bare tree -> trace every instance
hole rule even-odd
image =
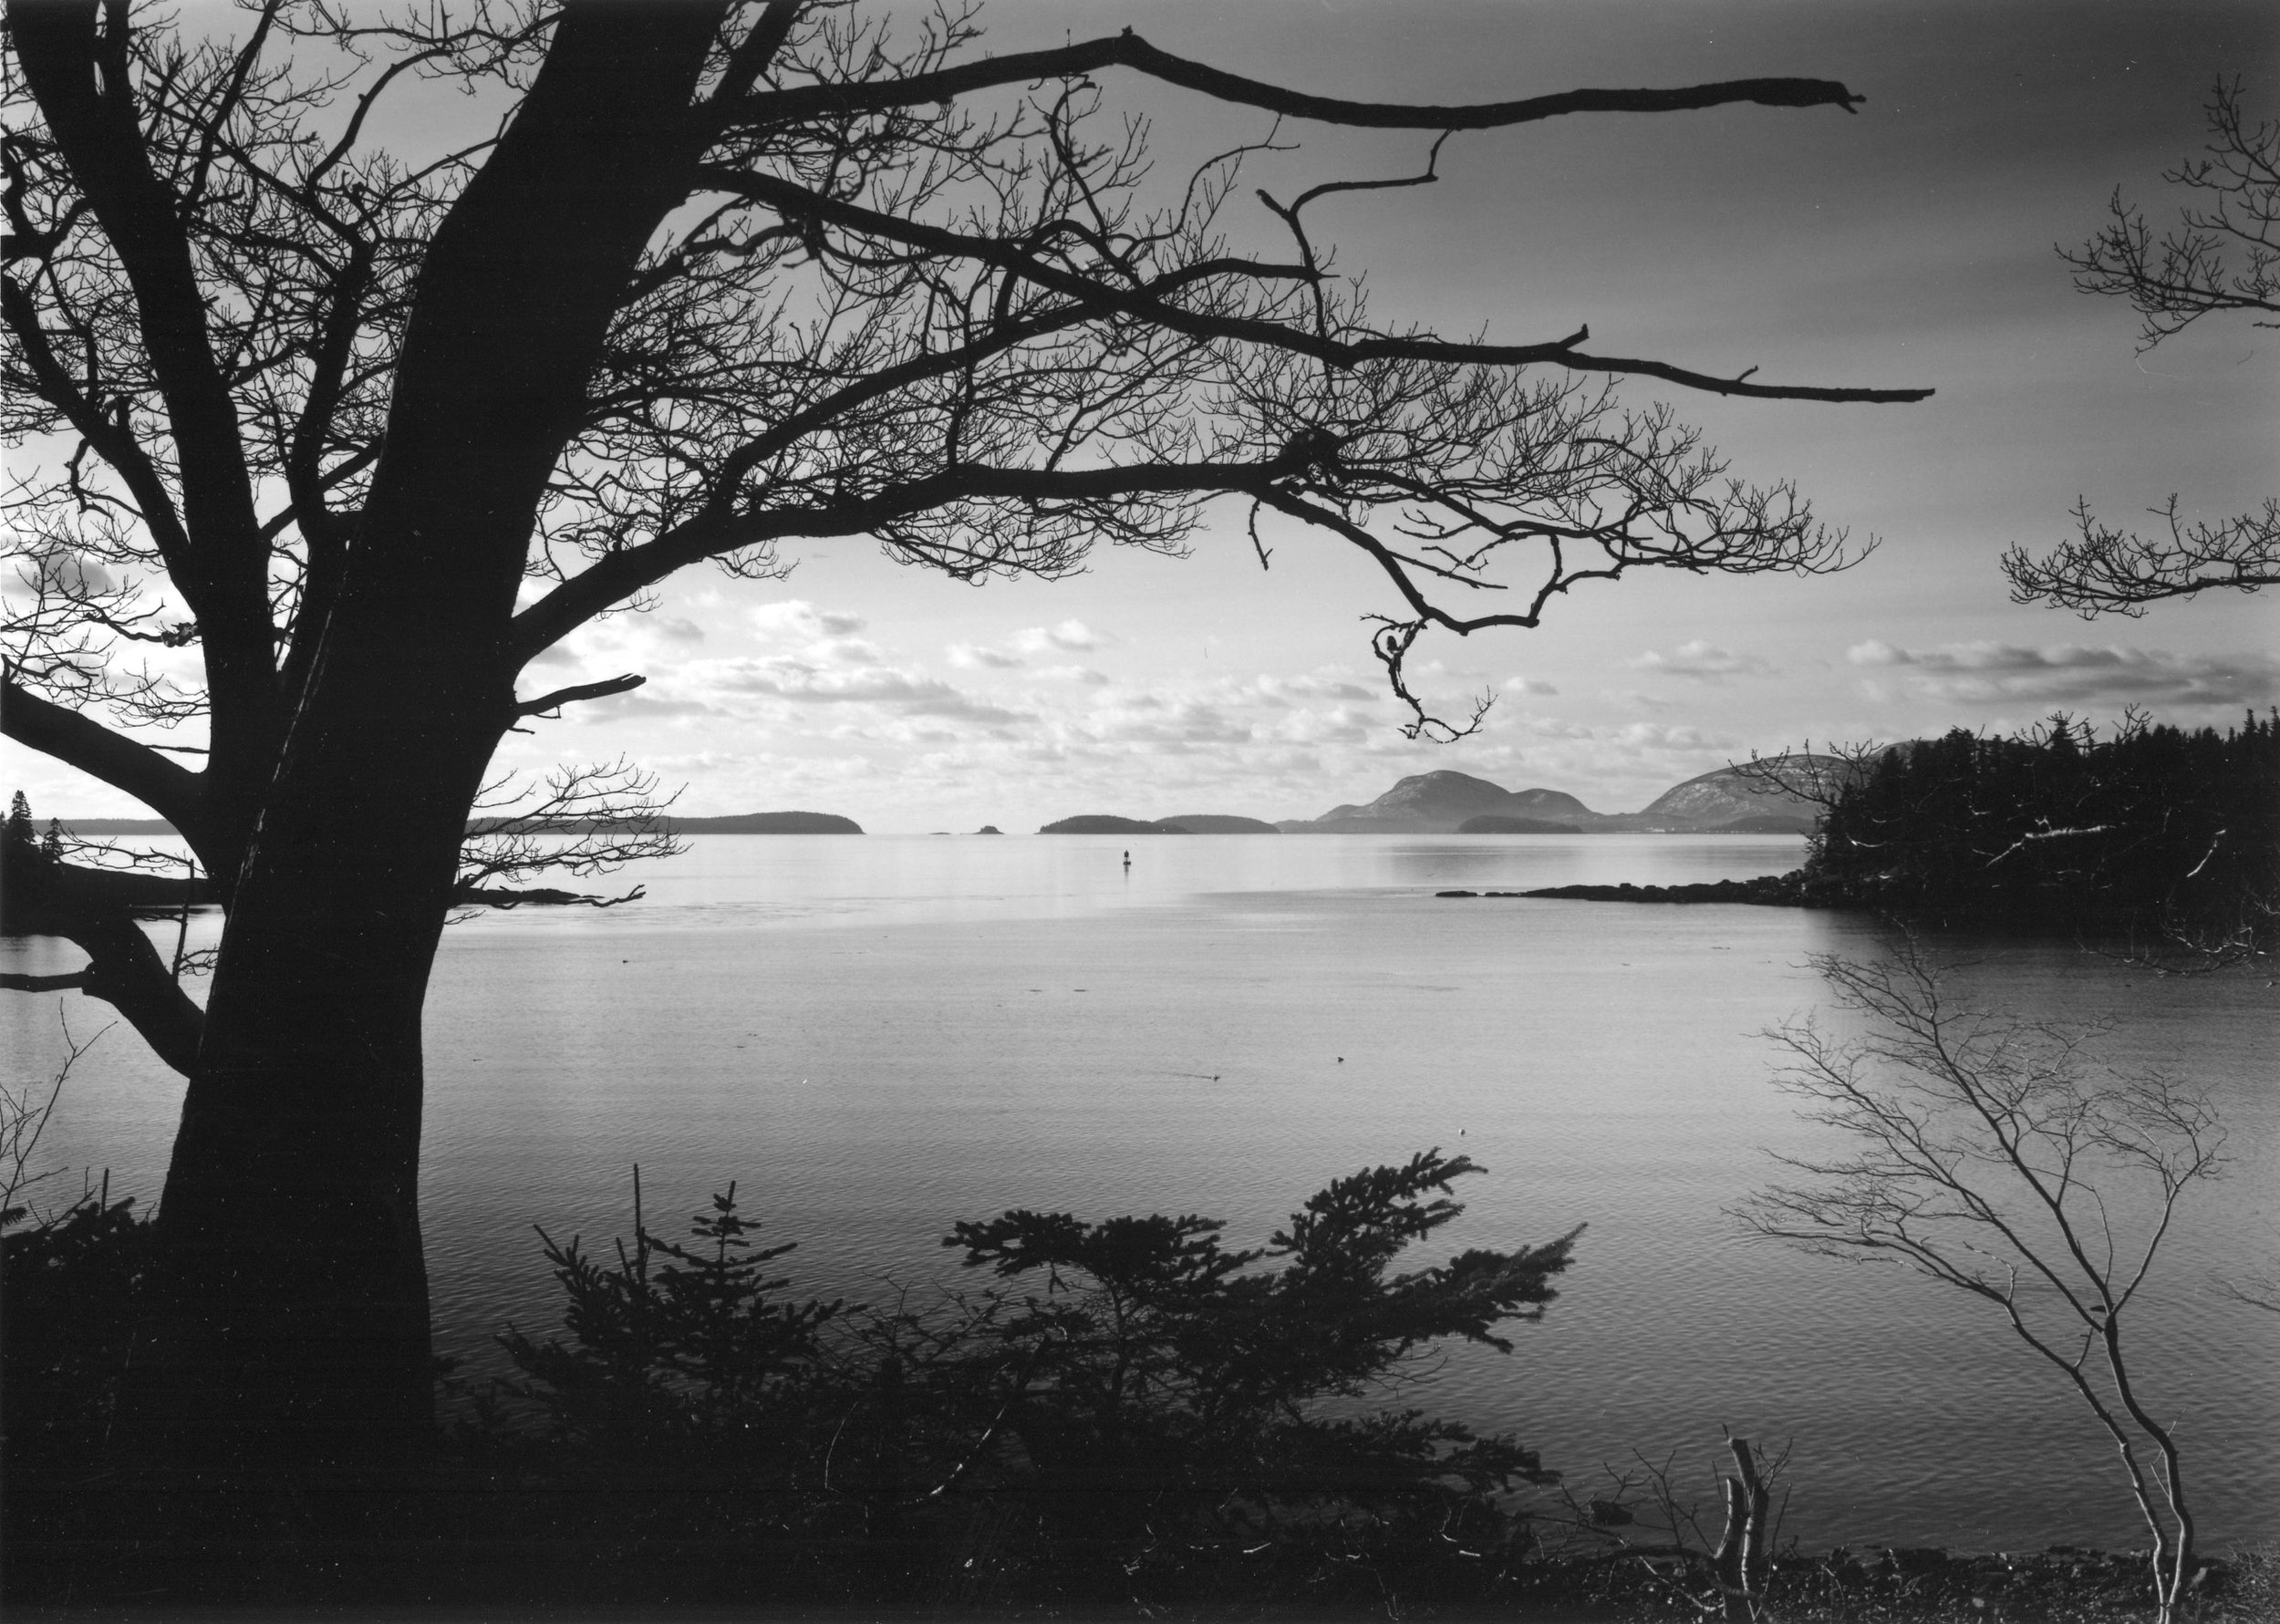
[[[1846,1261],[1891,1261],[1992,1306],[2026,1346],[2059,1373],[2116,1444],[2131,1495],[2152,1536],[2152,1581],[2163,1620],[2171,1618],[2192,1573],[2195,1531],[2173,1430],[2156,1420],[2140,1394],[2126,1332],[2184,1195],[2221,1172],[2223,1133],[2207,1099],[2161,1076],[2112,1077],[2088,1064],[2081,1034],[1957,1007],[1945,997],[1940,973],[1911,938],[1890,961],[1866,966],[1828,957],[1814,961],[1841,1007],[1868,1018],[1868,1035],[1843,1042],[1808,1023],[1771,1033],[1795,1057],[1777,1084],[1806,1102],[1806,1115],[1848,1136],[1853,1152],[1839,1159],[1776,1158],[1811,1183],[1764,1188],[1735,1211],[1751,1233]]]
[[[2119,188],[2109,202],[2110,221],[2078,249],[2059,248],[2083,293],[2127,298],[2140,317],[2140,354],[2208,315],[2247,314],[2254,326],[2280,326],[2280,121],[2251,120],[2244,110],[2242,81],[2219,79],[2206,106],[2211,138],[2205,158],[2187,160],[2164,178],[2202,196],[2181,211],[2180,223],[2156,241],[2141,212],[2126,202]],[[2084,499],[2074,512],[2078,534],[2039,559],[2015,544],[2002,560],[2016,603],[2047,602],[2090,617],[2106,613],[2139,615],[2150,603],[2219,588],[2250,591],[2280,583],[2280,501],[2265,500],[2261,511],[2212,522],[2184,520],[2175,493],[2152,512],[2161,528],[2150,535],[2099,521]]]
[[[1602,1462],[1603,1486],[1599,1494],[1580,1493],[1563,1484],[1557,1492],[1566,1526],[1584,1548],[1600,1547],[1600,1560],[1635,1564],[1650,1592],[1708,1618],[1714,1611],[1735,1624],[1747,1624],[1762,1617],[1788,1495],[1785,1488],[1777,1503],[1773,1493],[1790,1459],[1788,1445],[1761,1464],[1748,1441],[1726,1429],[1726,1445],[1736,1470],[1713,1474],[1726,1518],[1715,1544],[1697,1502],[1683,1498],[1672,1470],[1674,1453],[1658,1463],[1633,1450],[1634,1465],[1621,1468]]]
[[[518,698],[524,667],[567,634],[696,563],[765,579],[793,539],[868,534],[893,558],[968,579],[1073,572],[1097,542],[1177,553],[1213,498],[1316,528],[1373,558],[1394,595],[1374,641],[1394,683],[1418,635],[1529,625],[1568,586],[1638,569],[1822,572],[1855,555],[1788,485],[1746,486],[1667,407],[1618,398],[1621,379],[1759,399],[1899,402],[1929,391],[1778,384],[1603,353],[1588,332],[1500,343],[1376,321],[1319,246],[1318,202],[1389,181],[1335,181],[1264,204],[1269,243],[1237,245],[1240,165],[1287,120],[1420,132],[1422,140],[1584,113],[1667,113],[1739,103],[1850,110],[1860,98],[1827,80],[1757,79],[1664,89],[1588,89],[1479,106],[1407,107],[1332,98],[1233,76],[1124,34],[992,57],[959,4],[895,25],[823,0],[469,1],[369,23],[322,0],[259,0],[235,38],[185,38],[110,0],[11,0],[5,163],[9,263],[0,435],[49,449],[5,493],[28,605],[8,627],[5,732],[142,801],[182,832],[227,912],[209,1001],[201,1010],[121,937],[94,946],[88,991],[143,986],[151,1017],[113,998],[190,1083],[160,1218],[164,1301],[134,1406],[187,1448],[398,1449],[430,1426],[427,1299],[416,1213],[422,996],[493,748],[510,728],[633,680]],[[1110,87],[1147,83],[1258,112],[1261,137],[1166,188],[1148,181],[1141,123],[1108,114]],[[389,151],[374,141],[392,97],[420,78],[458,87],[500,114],[495,130],[456,150]],[[151,735],[202,726],[192,746]]]
[[[18,1084],[0,1083],[0,1227],[19,1222],[30,1215],[30,1209],[18,1199],[62,1170],[57,1168],[35,1169],[34,1159],[74,1066],[109,1029],[108,1025],[82,1042],[72,1035],[67,1018],[58,1015],[67,1055],[51,1077]]]

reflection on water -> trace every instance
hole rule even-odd
[[[1741,1240],[1721,1210],[1767,1174],[1763,1152],[1814,1143],[1773,1089],[1763,1030],[1821,1002],[1809,953],[1874,951],[1879,928],[1851,916],[1754,908],[1435,899],[1434,889],[1736,878],[1795,866],[1799,842],[1710,837],[701,837],[689,855],[649,871],[650,900],[610,912],[517,910],[448,932],[430,1006],[430,1081],[423,1199],[444,1345],[476,1357],[503,1319],[534,1329],[558,1316],[529,1225],[596,1237],[626,1231],[632,1162],[657,1213],[689,1212],[731,1178],[807,1288],[866,1296],[940,1269],[948,1224],[1019,1205],[1087,1214],[1194,1210],[1228,1217],[1232,1244],[1256,1244],[1328,1178],[1435,1144],[1483,1162],[1451,1247],[1535,1242],[1590,1224],[1559,1300],[1508,1359],[1471,1349],[1445,1361],[1414,1401],[1516,1433],[1579,1479],[1635,1450],[1706,1467],[1720,1427],[1796,1445],[1790,1531],[1807,1539],[1992,1546],[2135,1537],[2107,1446],[1997,1323],[1891,1270],[1844,1267]],[[2266,1536],[2280,1496],[2280,1319],[2229,1304],[2212,1286],[2280,1252],[2280,1135],[2268,1074],[2271,994],[2240,979],[2156,980],[2063,946],[1981,945],[1963,983],[1978,1001],[2078,1024],[2110,1016],[2117,1058],[2179,1070],[2214,1087],[2233,1131],[2233,1176],[2185,1215],[2144,1367],[2159,1412],[2181,1416],[2210,1538]],[[155,1191],[180,1090],[116,1033],[75,1085],[55,1153]],[[52,1045],[50,999],[1,1002],[29,1060]],[[60,944],[5,944],[0,954],[70,958]]]

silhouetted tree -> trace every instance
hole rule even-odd
[[[1259,1248],[1225,1246],[1222,1221],[1191,1215],[1108,1218],[1020,1211],[956,1226],[944,1242],[998,1283],[912,1305],[905,1293],[876,1308],[792,1298],[771,1266],[792,1246],[752,1247],[731,1188],[691,1224],[692,1246],[660,1239],[643,1226],[609,1257],[545,1242],[566,1301],[562,1337],[501,1336],[517,1371],[523,1421],[493,1431],[623,1486],[602,1518],[688,1538],[698,1519],[723,1535],[747,1523],[816,1535],[884,1536],[878,1565],[932,1548],[935,1569],[1025,1568],[1057,1591],[1111,1579],[1120,1598],[1158,1571],[1273,1549],[1277,1557],[1361,1545],[1433,1552],[1446,1564],[1514,1530],[1499,1495],[1557,1477],[1517,1441],[1388,1403],[1418,1355],[1455,1338],[1511,1352],[1506,1328],[1541,1319],[1577,1235],[1509,1251],[1473,1249],[1405,1269],[1406,1254],[1462,1215],[1452,1188],[1478,1166],[1433,1151],[1333,1181]],[[855,1594],[876,1599],[894,1586],[883,1569],[858,1580]]]
[[[2135,1310],[2185,1196],[2222,1172],[2224,1133],[2206,1098],[2161,1076],[2114,1077],[2087,1061],[2081,1035],[1960,1006],[1943,990],[1942,971],[1910,940],[1891,960],[1869,966],[1825,957],[1815,963],[1840,1006],[1865,1018],[1865,1035],[1843,1041],[1808,1023],[1773,1033],[1794,1057],[1778,1084],[1804,1102],[1806,1115],[1847,1137],[1850,1154],[1776,1158],[1808,1183],[1764,1188],[1736,1211],[1751,1233],[1840,1260],[1892,1262],[1990,1306],[2025,1346],[2058,1373],[2116,1444],[2126,1482],[2152,1538],[2151,1572],[2161,1619],[2171,1618],[2193,1573],[2195,1529],[2173,1425],[2159,1422],[2141,1392],[2131,1333],[2142,1316]]]
[[[2164,177],[2205,197],[2182,210],[2179,223],[2156,241],[2143,215],[2116,191],[2109,203],[2111,221],[2078,248],[2058,251],[2076,272],[2076,287],[2085,293],[2127,298],[2140,316],[2140,354],[2205,315],[2246,312],[2254,326],[2280,326],[2280,122],[2248,119],[2238,78],[2217,83],[2206,106],[2211,140],[2206,159],[2188,160]],[[2091,617],[2106,612],[2137,615],[2150,603],[2221,587],[2249,591],[2280,583],[2280,499],[2267,499],[2257,512],[2216,521],[2186,521],[2175,494],[2153,512],[2162,528],[2151,536],[2101,522],[2083,499],[2074,512],[2078,534],[2039,559],[2015,544],[2002,561],[2017,603],[2048,602]]]
[[[1370,181],[1265,199],[1280,249],[1228,242],[1241,149],[1204,164],[1183,189],[1148,190],[1139,127],[1104,119],[1109,83],[1137,79],[1300,122],[1450,133],[1589,112],[1668,112],[1739,103],[1850,109],[1844,85],[1800,78],[1570,92],[1480,106],[1406,107],[1331,98],[1232,76],[1124,34],[992,57],[956,4],[902,32],[834,4],[498,0],[375,23],[315,0],[264,0],[233,39],[190,37],[98,0],[14,0],[8,10],[5,434],[70,448],[10,486],[8,533],[26,583],[8,627],[6,733],[141,801],[181,831],[228,914],[202,1009],[116,932],[83,931],[92,994],[111,997],[190,1081],[159,1219],[167,1304],[140,1361],[140,1412],[188,1448],[391,1451],[430,1424],[427,1296],[416,1207],[422,997],[486,766],[507,729],[638,677],[518,698],[524,667],[571,631],[699,562],[764,579],[791,539],[869,534],[893,557],[968,579],[1074,571],[1095,541],[1176,552],[1216,496],[1318,528],[1373,559],[1399,600],[1374,632],[1393,684],[1421,632],[1530,625],[1565,587],[1636,569],[1819,572],[1850,556],[1789,486],[1746,487],[1665,407],[1619,404],[1623,378],[1757,399],[1905,400],[1928,392],[1784,385],[1598,352],[1588,333],[1495,344],[1378,322],[1326,267],[1308,208]],[[390,96],[423,77],[465,90],[500,119],[456,150],[381,150]],[[197,682],[133,660],[136,646],[197,650]],[[140,734],[196,719],[202,744],[160,747]],[[1502,585],[1514,607],[1474,615],[1454,599]]]

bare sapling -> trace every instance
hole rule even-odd
[[[54,1175],[59,1169],[35,1170],[34,1159],[74,1066],[110,1028],[107,1025],[83,1042],[73,1036],[67,1019],[58,1011],[67,1053],[60,1066],[48,1077],[18,1084],[0,1082],[0,1226],[22,1221],[31,1213],[27,1203],[18,1201],[35,1185]]]
[[[1842,1008],[1867,1018],[1865,1034],[1841,1040],[1808,1020],[1769,1033],[1793,1057],[1776,1081],[1805,1103],[1805,1114],[1847,1136],[1850,1153],[1828,1158],[1775,1157],[1806,1182],[1762,1188],[1734,1211],[1753,1233],[1833,1258],[1892,1261],[1999,1309],[2016,1337],[2065,1379],[2109,1437],[2152,1541],[2151,1566],[2160,1618],[2167,1624],[2193,1573],[2195,1536],[2173,1423],[2158,1421],[2141,1395],[2129,1336],[2146,1284],[2187,1193],[2222,1172],[2223,1131],[2206,1096],[2164,1075],[2117,1076],[2090,1061],[2086,1033],[1962,1007],[1949,998],[1940,969],[1911,938],[1888,960],[1866,966],[1827,956],[1813,961]]]

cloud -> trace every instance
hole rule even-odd
[[[1332,669],[1291,677],[1262,675],[1245,687],[1240,696],[1244,700],[1279,705],[1290,705],[1311,700],[1332,700],[1369,703],[1385,697],[1383,690],[1357,684]]]
[[[779,657],[763,660],[729,662],[717,669],[712,681],[722,690],[803,703],[834,704],[858,703],[879,705],[907,715],[925,715],[997,724],[1020,720],[1021,714],[975,699],[938,678],[876,665],[852,669],[831,669],[793,658]]]
[[[1250,725],[1229,717],[1211,704],[1190,701],[1167,705],[1154,703],[1118,709],[1094,719],[1083,731],[1096,741],[1165,746],[1249,743],[1255,736]],[[1131,710],[1145,710],[1147,715],[1129,714]]]
[[[806,600],[792,599],[761,605],[750,611],[749,621],[757,632],[772,637],[802,636],[810,638],[844,637],[863,629],[866,622],[861,617],[848,613],[821,611]]]
[[[662,719],[700,716],[717,716],[724,714],[718,706],[701,700],[661,698],[640,693],[628,692],[599,698],[567,709],[565,713],[583,722],[592,723],[638,719]]]
[[[1958,702],[2026,701],[2073,705],[2150,704],[2242,707],[2268,703],[2280,695],[2280,660],[2269,656],[2181,655],[2168,650],[2068,645],[2036,647],[1985,640],[1912,649],[1870,638],[1848,649],[1848,660],[1855,666],[1892,672],[1916,693],[1926,698]]]
[[[1041,668],[1034,674],[1041,678],[1073,682],[1088,686],[1104,686],[1113,681],[1109,675],[1095,668],[1073,665]]]
[[[1030,628],[1016,635],[1014,641],[1018,646],[1030,653],[1041,653],[1050,648],[1070,651],[1090,650],[1102,646],[1103,638],[1078,620],[1072,618],[1053,626]]]
[[[609,672],[683,662],[704,644],[708,636],[702,625],[687,617],[652,613],[615,615],[580,626],[534,657],[531,664],[560,667],[582,667]]]
[[[1684,643],[1669,655],[1649,650],[1631,661],[1632,667],[1667,676],[1715,684],[1736,676],[1773,675],[1777,667],[1757,657],[1737,654],[1700,639]]]
[[[985,668],[1006,669],[1021,667],[1026,663],[1021,657],[984,646],[968,644],[949,645],[947,651],[950,663],[956,667],[968,669]]]
[[[1516,675],[1506,679],[1499,687],[1503,693],[1524,697],[1557,697],[1560,689],[1548,681]]]
[[[868,667],[883,665],[886,657],[884,649],[865,639],[851,637],[830,637],[812,643],[803,651],[807,660],[845,667]]]
[[[1735,741],[1717,736],[1706,735],[1694,727],[1639,722],[1628,725],[1612,736],[1615,742],[1634,749],[1660,751],[1699,751],[1708,750],[1732,750]]]

